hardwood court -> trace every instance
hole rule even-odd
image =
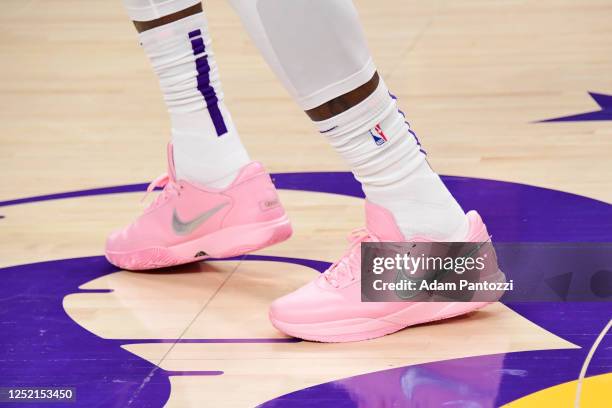
[[[317,276],[317,267],[333,261],[344,252],[346,233],[362,224],[362,198],[341,192],[350,179],[332,172],[347,172],[347,168],[276,81],[226,2],[208,1],[205,5],[228,106],[252,158],[262,161],[275,176],[295,231],[291,240],[244,258],[207,262],[151,273],[116,271],[102,257],[105,235],[140,213],[143,185],[165,170],[165,146],[169,137],[169,123],[155,78],[119,2],[58,0],[54,2],[5,0],[0,18],[0,158],[5,177],[0,187],[0,272],[5,279],[0,298],[0,337],[0,385],[10,376],[30,384],[46,372],[60,384],[76,386],[82,406],[206,406],[251,407],[292,392],[269,406],[409,406],[407,386],[411,378],[424,379],[464,398],[460,385],[476,391],[469,395],[485,407],[514,401],[515,406],[571,406],[577,397],[583,406],[599,406],[611,384],[607,304],[535,304],[522,308],[496,304],[468,316],[413,328],[377,340],[348,344],[323,344],[293,341],[275,330],[266,319],[270,301]],[[427,151],[431,165],[447,180],[466,206],[478,201],[495,237],[509,240],[610,242],[612,119],[612,4],[608,1],[551,1],[529,2],[356,0],[369,43],[379,69]],[[485,381],[465,374],[489,371],[499,373]],[[324,181],[336,185],[335,194],[317,189]],[[285,173],[306,173],[300,180]],[[602,111],[595,116],[566,117]]]

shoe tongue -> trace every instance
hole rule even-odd
[[[170,181],[175,182],[176,180],[176,175],[174,161],[173,151],[173,147],[172,142],[169,142],[167,146],[167,150],[168,170],[168,174]]]
[[[366,224],[368,230],[380,239],[384,241],[404,241],[406,240],[397,225],[394,216],[389,211],[382,207],[372,203],[366,200],[365,206]]]

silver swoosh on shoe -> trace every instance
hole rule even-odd
[[[174,231],[177,235],[187,235],[191,233],[206,221],[223,208],[230,203],[226,202],[219,205],[204,212],[195,218],[189,221],[184,222],[179,218],[175,208],[173,211],[172,222],[172,227]]]

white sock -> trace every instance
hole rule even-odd
[[[224,103],[221,85],[204,14],[199,13],[180,20],[140,33],[139,38],[158,78],[172,122],[172,138],[177,179],[184,179],[206,187],[223,188],[230,185],[242,167],[251,161],[240,140],[231,117]]]
[[[387,209],[393,214],[398,225],[406,239],[420,236],[442,241],[460,241],[466,237],[468,226],[466,215],[435,172],[430,167],[417,139],[397,107],[395,99],[391,97],[387,88],[381,79],[375,92],[359,104],[344,112],[325,121],[315,122],[320,132],[327,137],[332,145],[349,164],[357,180],[361,182],[365,194],[368,200]]]

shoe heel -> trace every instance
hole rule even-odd
[[[287,240],[292,234],[293,230],[290,222],[286,215],[279,219],[271,221],[228,228],[220,231],[211,237],[206,244],[204,251],[213,258],[226,258],[253,252]]]

